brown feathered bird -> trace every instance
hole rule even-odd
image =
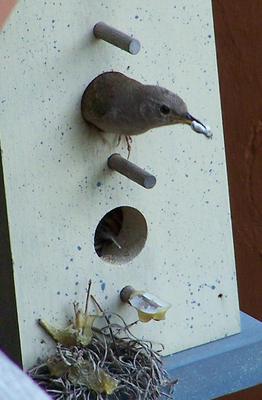
[[[130,146],[131,136],[141,134],[155,128],[168,125],[179,124],[185,124],[190,125],[196,132],[204,134],[208,139],[212,136],[208,128],[190,114],[184,101],[176,94],[162,87],[154,85],[145,85],[118,72],[106,72],[96,77],[87,87],[82,97],[81,110],[84,120],[93,125],[100,131],[106,133],[115,133],[121,136],[125,135],[130,152]]]

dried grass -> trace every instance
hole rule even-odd
[[[163,349],[162,345],[158,350],[153,349],[153,344],[149,341],[137,339],[131,332],[130,328],[119,314],[110,314],[103,312],[106,323],[105,327],[101,329],[93,328],[94,334],[89,345],[84,347],[76,346],[69,348],[57,343],[56,354],[45,362],[32,368],[28,373],[53,399],[58,400],[143,400],[154,400],[162,398],[173,398],[172,394],[175,382],[170,380],[167,373],[164,369],[160,354]],[[88,375],[92,376],[102,370],[118,383],[112,394],[103,393],[92,390],[80,380],[72,379],[72,369],[80,374],[82,364],[88,365]],[[62,367],[62,372],[59,377],[52,376],[50,364]],[[97,306],[102,309],[96,302]]]

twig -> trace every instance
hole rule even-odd
[[[114,335],[112,330],[110,321],[108,317],[102,308],[96,300],[92,294],[91,296],[92,300],[93,300],[98,308],[103,314],[106,321],[108,325],[108,328],[110,332],[111,338],[115,348],[116,353],[117,352],[117,348]]]
[[[86,299],[85,310],[85,314],[87,314],[88,309],[88,305],[90,293],[92,281],[91,282],[91,278],[88,283],[87,294]]]

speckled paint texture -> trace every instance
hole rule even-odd
[[[167,0],[163,3],[135,0],[130,4],[119,0],[50,2],[27,0],[19,3],[0,37],[0,48],[2,59],[0,67],[0,132],[6,191],[23,360],[25,366],[31,366],[36,360],[51,351],[52,345],[35,321],[40,317],[61,326],[72,313],[72,301],[83,302],[88,279],[92,278],[94,295],[104,308],[118,312],[131,322],[136,319],[135,311],[120,303],[119,292],[125,284],[151,292],[173,305],[164,321],[141,324],[134,329],[134,334],[164,343],[168,354],[239,332],[239,316],[231,226],[214,38],[211,1],[175,1]],[[144,83],[158,84],[178,93],[187,103],[191,114],[212,126],[213,141],[195,133],[188,127],[178,126],[155,129],[134,139],[130,160],[157,176],[157,184],[152,190],[146,190],[107,168],[106,160],[114,151],[126,155],[126,146],[115,147],[115,141],[104,143],[99,136],[90,133],[80,114],[80,100],[85,87],[96,75],[109,70],[119,71]],[[131,262],[122,265],[108,264],[96,255],[93,244],[95,230],[100,220],[109,210],[120,206],[130,206],[139,210],[147,221],[148,235],[145,247]],[[132,56],[104,42],[93,39],[92,26],[101,20],[137,37],[143,46],[138,55]]]

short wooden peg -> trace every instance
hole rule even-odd
[[[124,158],[119,154],[116,153],[111,155],[108,159],[108,167],[116,171],[130,179],[140,185],[147,189],[153,188],[156,183],[156,178],[152,175],[136,165]]]
[[[101,39],[105,41],[130,53],[130,54],[135,55],[139,52],[141,47],[140,42],[136,39],[108,25],[103,22],[98,22],[93,29],[94,36],[99,39]]]

